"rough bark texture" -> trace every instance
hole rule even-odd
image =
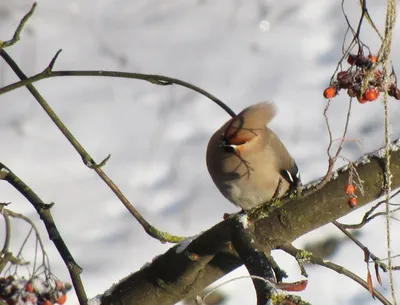
[[[242,265],[242,263],[235,252],[228,247],[236,228],[239,224],[231,218],[218,224],[202,234],[191,243],[186,250],[181,253],[176,253],[176,245],[157,258],[148,266],[128,276],[111,289],[109,293],[102,298],[102,305],[112,304],[119,305],[162,305],[173,304],[198,292],[221,277]],[[320,190],[306,197],[293,199],[255,223],[255,236],[258,247],[266,251],[274,249],[347,214],[352,211],[347,204],[348,197],[344,192],[344,185],[348,182],[349,168],[343,168]],[[383,195],[384,175],[384,161],[379,151],[362,158],[354,165],[364,183],[364,196],[357,192],[358,200],[358,208]],[[393,179],[392,184],[392,189],[400,188],[400,159],[399,140],[393,146],[391,167]],[[194,253],[198,256],[189,255]]]

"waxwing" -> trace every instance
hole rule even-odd
[[[208,144],[206,158],[208,170],[216,186],[225,197],[233,203],[245,210],[250,210],[270,201],[274,198],[280,198],[289,191],[296,190],[301,186],[299,171],[295,162],[275,133],[266,126],[271,121],[275,114],[275,106],[270,102],[263,102],[247,108],[224,124],[211,138]]]

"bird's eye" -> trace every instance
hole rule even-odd
[[[224,152],[229,153],[235,153],[235,148],[230,145],[221,145],[222,149],[223,147]]]

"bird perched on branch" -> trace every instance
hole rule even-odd
[[[211,138],[208,144],[206,158],[208,170],[216,186],[225,197],[233,203],[246,211],[260,206],[274,199],[282,197],[289,191],[298,189],[301,185],[299,171],[296,163],[275,133],[266,126],[271,121],[275,114],[275,106],[269,102],[263,102],[247,108],[224,124]]]

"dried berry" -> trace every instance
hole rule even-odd
[[[355,97],[357,96],[359,92],[357,91],[355,87],[351,87],[347,90],[347,94],[351,97]]]
[[[395,84],[391,84],[389,87],[388,92],[389,96],[391,96],[398,100],[400,100],[400,90],[398,87],[397,89]]]
[[[352,83],[351,80],[351,75],[346,71],[345,71],[338,72],[337,77],[337,78],[339,85],[340,88],[346,89],[350,87]]]
[[[356,55],[350,54],[349,53],[347,60],[347,62],[351,65],[353,65],[355,63],[356,59]]]
[[[395,99],[400,100],[400,89],[398,88],[397,87],[394,95],[394,97]]]

